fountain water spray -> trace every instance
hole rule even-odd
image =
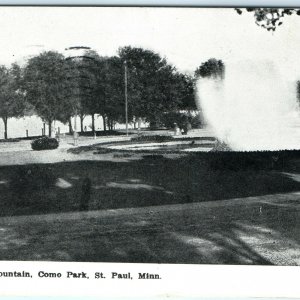
[[[205,120],[212,128],[216,136],[220,141],[228,144],[233,150],[240,151],[271,150],[300,149],[300,114],[296,91],[296,81],[285,80],[285,78],[275,67],[273,63],[266,61],[250,62],[252,61],[245,61],[226,65],[225,79],[217,78],[200,78],[197,82],[197,100],[198,108],[202,110],[202,113]]]

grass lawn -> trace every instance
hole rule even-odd
[[[222,264],[300,265],[299,210],[299,193],[284,193],[223,201],[217,201],[126,209],[110,210],[104,210],[59,214],[11,217],[0,218],[0,235],[1,239],[0,260],[32,260],[105,262],[166,263]]]
[[[62,156],[63,152],[25,152],[14,152],[9,156],[2,156],[2,161],[14,164],[0,167],[0,233],[1,239],[0,260],[32,260],[120,262],[230,264],[300,265],[299,241],[299,221],[300,159],[299,151],[288,151],[269,153],[248,153],[220,152],[177,154],[173,156],[161,151],[130,152],[102,148],[98,145],[79,148],[66,156]],[[42,160],[52,155],[69,158],[69,162],[45,163],[53,160]],[[34,160],[34,155],[38,164],[15,165],[14,158],[23,159],[25,163]],[[105,210],[130,207],[134,209]],[[74,212],[63,214],[54,214],[58,212]],[[82,210],[91,212],[78,212]]]
[[[232,153],[204,153],[192,154],[172,159],[165,158],[161,155],[145,155],[143,159],[120,162],[104,161],[80,161],[46,164],[37,164],[21,166],[1,166],[0,171],[0,192],[1,196],[0,209],[0,216],[40,214],[85,210],[94,210],[112,208],[138,207],[155,205],[198,202],[219,200],[300,191],[300,185],[299,173],[300,167],[300,156],[298,151],[289,155],[281,154],[280,158],[275,157],[273,161],[272,155],[262,155],[252,158],[251,154],[243,155]]]

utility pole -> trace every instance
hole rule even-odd
[[[125,59],[124,64],[124,74],[125,90],[125,112],[126,128],[126,136],[128,136],[128,98],[127,85],[128,81],[127,74],[127,62]]]

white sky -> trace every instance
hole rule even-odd
[[[154,50],[164,56],[181,71],[193,72],[201,63],[212,57],[222,59],[226,62],[246,59],[262,60],[266,59],[277,62],[286,72],[294,77],[299,74],[300,58],[300,16],[285,17],[283,25],[274,33],[269,32],[255,25],[253,15],[249,13],[238,15],[233,9],[175,8],[135,8],[57,7],[0,7],[0,64],[9,64],[15,61],[22,61],[24,57],[38,53],[39,51],[53,49],[62,52],[67,47],[80,45],[89,46],[98,51],[99,55],[115,55],[118,47],[127,45],[140,46]]]

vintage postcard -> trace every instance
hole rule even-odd
[[[300,297],[300,290],[296,283],[299,275],[300,253],[300,55],[300,9],[292,8],[100,7],[2,7],[0,11],[0,177],[0,283],[2,294],[26,295],[30,286],[36,289],[36,295],[62,295],[93,296],[102,294],[115,297],[120,290],[123,296],[142,295],[146,288],[150,296],[255,296]],[[291,279],[284,288],[280,283],[283,277]],[[220,289],[212,293],[215,279]],[[254,291],[248,284],[253,281]]]

